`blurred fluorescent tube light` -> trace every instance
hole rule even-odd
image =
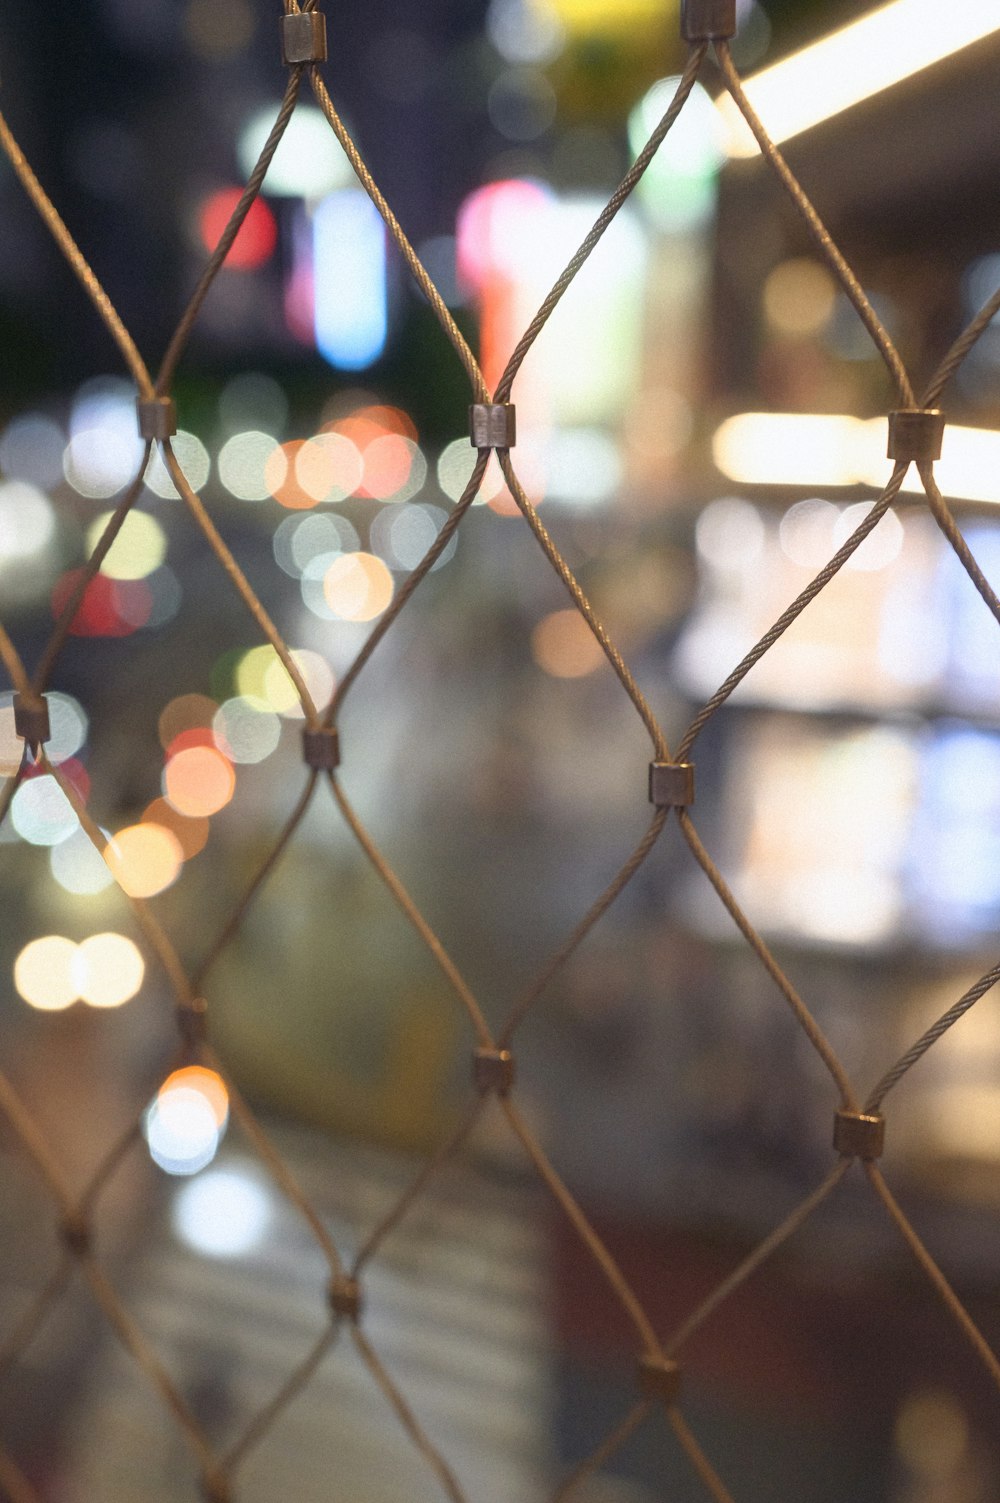
[[[1000,5],[997,0],[895,0],[751,77],[743,88],[773,142],[780,143],[882,91],[987,36],[1000,30]],[[727,128],[729,157],[753,157],[759,147],[731,97],[725,94],[716,102]]]
[[[865,422],[850,416],[767,413],[743,413],[724,420],[713,437],[713,458],[720,471],[734,481],[745,484],[825,489],[862,485],[881,491],[891,474],[892,464],[886,457],[887,426],[884,417]],[[945,497],[1000,505],[1000,432],[947,425],[941,459],[935,466],[935,477]],[[911,465],[902,489],[911,494],[923,493],[919,475]]]
[[[759,413],[745,413],[724,420],[713,437],[713,457],[718,468],[730,478],[741,483],[817,487],[842,487],[857,484],[855,455],[859,433],[866,425],[850,416]]]

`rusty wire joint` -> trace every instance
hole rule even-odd
[[[695,769],[692,763],[654,762],[649,764],[649,801],[658,808],[685,808],[693,804],[695,795]]]
[[[299,66],[327,61],[327,36],[325,15],[317,11],[286,15],[280,18],[282,61],[289,66]]]
[[[473,1055],[473,1081],[478,1092],[484,1096],[493,1092],[500,1096],[507,1096],[513,1087],[515,1076],[515,1063],[512,1053],[507,1049],[475,1048]]]
[[[887,456],[897,462],[929,463],[940,459],[945,425],[945,415],[939,408],[923,409],[903,409],[890,412],[888,418],[888,441]]]
[[[307,727],[302,730],[303,757],[306,765],[315,771],[332,771],[340,765],[339,733],[336,728],[330,727],[311,728]]]
[[[684,40],[695,43],[731,39],[737,31],[736,0],[682,0],[681,17],[681,33]]]
[[[681,1370],[679,1365],[669,1358],[653,1356],[647,1353],[639,1357],[637,1365],[637,1379],[639,1390],[645,1398],[664,1403],[669,1407],[677,1403],[680,1395],[681,1383]]]
[[[92,1239],[90,1225],[82,1211],[74,1211],[66,1214],[59,1225],[59,1236],[65,1248],[75,1257],[83,1257],[90,1251]]]
[[[516,444],[516,406],[511,403],[475,403],[469,407],[470,429],[470,442],[477,450],[492,449],[509,449]]]
[[[183,1042],[187,1049],[195,1053],[205,1042],[207,1035],[207,1018],[208,1006],[204,997],[191,997],[179,1002],[176,1008],[176,1018],[177,1026]]]
[[[173,399],[168,397],[155,396],[151,398],[139,398],[136,404],[139,437],[148,441],[168,439],[177,433],[177,420],[176,407]]]
[[[37,752],[39,746],[51,739],[51,730],[49,709],[46,697],[29,692],[16,692],[13,697],[13,706],[15,734],[24,740],[33,751]]]
[[[885,1136],[885,1119],[881,1114],[840,1110],[835,1114],[834,1125],[833,1146],[842,1157],[872,1160],[879,1158],[883,1152]]]
[[[360,1284],[356,1279],[344,1274],[339,1274],[332,1277],[329,1283],[327,1295],[329,1307],[334,1315],[341,1319],[349,1319],[355,1322],[359,1319],[363,1305],[363,1297]]]

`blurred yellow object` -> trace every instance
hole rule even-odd
[[[551,6],[569,33],[578,34],[627,31],[631,28],[661,21],[677,10],[676,0],[550,0]]]

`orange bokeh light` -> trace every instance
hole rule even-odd
[[[128,896],[139,898],[150,897],[166,889],[177,879],[183,862],[182,849],[175,835],[169,830],[155,824],[138,824],[121,829],[108,843],[103,854],[110,871]]]
[[[217,748],[196,746],[181,751],[167,762],[163,776],[164,794],[177,813],[191,817],[206,817],[216,813],[229,803],[235,789],[235,773],[229,760]]]
[[[362,552],[340,555],[331,565],[324,576],[323,589],[325,600],[331,611],[344,620],[360,622],[372,620],[383,612],[391,602],[394,592],[394,584],[391,572],[383,561],[375,555]]]
[[[235,270],[252,270],[265,264],[274,252],[277,244],[277,224],[274,214],[262,198],[257,198],[250,206],[225,260],[225,266]],[[215,191],[203,201],[199,213],[198,221],[201,238],[206,250],[214,252],[244,191],[237,187]]]
[[[181,815],[166,799],[161,797],[151,802],[142,815],[142,823],[147,823],[167,829],[175,836],[181,848],[184,861],[190,860],[204,849],[209,836],[210,824],[208,818]]]
[[[586,676],[597,669],[606,659],[602,648],[584,619],[576,610],[568,609],[554,612],[541,619],[532,633],[532,649],[536,662],[550,675],[561,678],[577,678]]]
[[[218,1073],[202,1066],[188,1066],[173,1072],[164,1082],[157,1094],[160,1099],[172,1091],[180,1089],[194,1091],[203,1096],[210,1106],[219,1129],[224,1127],[228,1119],[229,1105],[229,1095],[224,1082]]]

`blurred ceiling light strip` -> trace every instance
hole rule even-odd
[[[882,418],[865,422],[850,416],[770,413],[742,413],[723,421],[713,437],[713,458],[720,471],[734,481],[745,484],[824,489],[864,485],[880,491],[891,474],[891,463],[886,457],[886,420]],[[941,460],[934,466],[937,482],[945,496],[966,501],[1000,504],[1000,432],[949,425],[946,429]],[[915,467],[911,467],[902,490],[917,495],[923,490]]]
[[[956,0],[948,5],[939,0],[895,0],[751,77],[745,84],[745,92],[773,141],[780,143],[882,91],[970,45],[1000,30],[1000,5],[997,0]],[[731,97],[723,94],[717,103],[727,129],[729,157],[753,157],[759,148]]]

